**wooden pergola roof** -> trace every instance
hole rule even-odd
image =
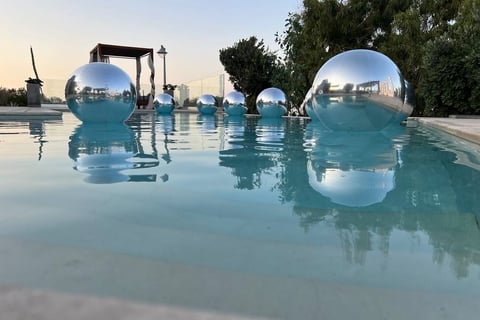
[[[92,63],[93,62],[97,62],[102,60],[102,57],[108,56],[115,57],[122,57],[133,58],[142,57],[149,54],[153,55],[153,49],[151,48],[132,47],[128,46],[122,46],[106,44],[99,43],[90,51],[90,55],[93,59]],[[101,59],[97,60],[97,58],[98,57]]]

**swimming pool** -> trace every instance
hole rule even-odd
[[[0,253],[0,284],[46,289],[247,315],[291,319],[400,318],[466,318],[478,316],[480,289],[480,147],[422,127],[416,129],[400,127],[379,133],[353,134],[327,133],[305,119],[265,119],[254,117],[234,118],[183,113],[166,116],[135,114],[123,125],[103,127],[83,125],[68,112],[60,120],[0,121]]]

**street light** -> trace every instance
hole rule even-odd
[[[162,44],[161,47],[157,52],[157,53],[163,60],[163,89],[165,92],[166,88],[166,58],[167,52],[164,46]]]

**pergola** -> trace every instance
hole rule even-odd
[[[109,63],[110,57],[131,58],[136,58],[136,81],[137,101],[137,105],[147,105],[147,108],[153,108],[153,99],[155,95],[155,86],[154,79],[155,73],[154,69],[153,52],[154,52],[152,48],[146,48],[122,46],[98,43],[90,52],[90,62],[105,62]],[[141,58],[148,55],[148,65],[151,72],[150,77],[151,91],[147,102],[144,97],[140,96],[140,90]]]

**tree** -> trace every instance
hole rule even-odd
[[[26,106],[27,104],[27,94],[25,89],[23,88],[13,89],[9,89],[1,87],[0,88],[0,106],[6,106],[4,105],[13,106]]]
[[[424,115],[425,95],[427,88],[423,88],[421,84],[421,78],[425,71],[425,67],[422,63],[425,55],[428,42],[437,39],[443,35],[449,33],[455,21],[461,1],[439,0],[413,0],[407,9],[401,11],[396,14],[392,23],[392,31],[379,46],[379,49],[388,56],[396,63],[406,79],[410,82],[415,89],[416,101],[417,106],[414,112],[418,115]],[[429,110],[425,110],[426,114],[429,114]]]
[[[229,79],[232,83],[235,90],[239,91],[245,94],[249,113],[255,112],[256,108],[255,104],[257,95],[263,90],[281,83],[282,67],[276,55],[265,47],[263,40],[258,41],[256,37],[253,36],[247,39],[243,39],[237,42],[231,47],[221,49],[219,57],[222,64],[229,75]]]
[[[447,37],[441,37],[427,43],[423,61],[424,70],[421,83],[424,91],[425,106],[424,115],[448,116],[449,114],[462,113],[468,113],[468,99],[465,99],[468,95],[469,90],[467,81],[462,77],[457,76],[466,74],[466,67],[464,63],[465,52],[463,47],[458,44],[457,41]]]
[[[424,91],[425,107],[425,115],[447,116],[451,114],[480,114],[480,71],[478,67],[480,63],[480,9],[474,0],[468,0],[462,2],[454,19],[442,35],[431,40],[426,44],[423,60],[423,71],[420,84]]]

